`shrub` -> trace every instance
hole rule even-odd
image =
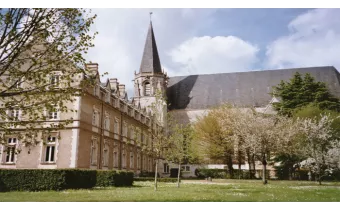
[[[66,169],[5,169],[1,169],[0,172],[0,191],[32,191],[53,190],[91,188],[95,185],[96,181],[96,170]]]
[[[195,170],[195,175],[200,178],[205,178],[209,177],[214,178],[227,178],[227,175],[228,173],[226,169],[210,169],[200,168]]]
[[[177,182],[177,178],[158,178],[157,181],[160,182],[169,182],[173,183]],[[137,177],[139,178],[134,178],[134,181],[154,181],[154,178],[148,177]]]
[[[132,172],[120,171],[116,171],[113,178],[114,180],[114,186],[132,186],[134,179],[134,173]]]
[[[155,177],[155,172],[141,171],[138,176],[139,177]],[[161,174],[157,173],[157,177],[160,177],[160,175]]]
[[[103,171],[97,171],[96,184],[96,186],[100,187],[113,186],[114,186],[114,182],[116,175],[116,171],[112,170],[106,171],[107,170]]]

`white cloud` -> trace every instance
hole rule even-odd
[[[93,9],[92,12],[98,15],[92,30],[100,32],[95,39],[95,48],[91,49],[87,57],[90,61],[98,63],[100,73],[109,72],[108,77],[112,77],[118,78],[119,82],[125,84],[130,98],[132,95],[134,72],[139,70],[141,60],[147,32],[149,24],[149,11],[153,12],[152,18],[154,31],[162,65],[172,68],[172,62],[170,57],[165,53],[171,49],[176,45],[191,37],[195,36],[199,30],[207,26],[213,21],[212,14],[216,11],[212,9],[119,9]]]
[[[170,51],[169,54],[172,58],[172,61],[181,65],[175,70],[170,70],[169,74],[172,75],[205,74],[210,73],[217,73],[243,71],[250,70],[253,65],[257,62],[257,52],[259,51],[258,47],[242,40],[240,38],[232,36],[217,36],[215,37],[205,36],[203,37],[196,37],[189,39]]]
[[[289,35],[281,37],[268,45],[266,54],[267,58],[266,63],[267,67],[274,68],[300,67],[315,66],[332,65],[339,69],[340,69],[340,16],[339,10],[333,9],[314,9],[316,10],[311,10],[297,17],[289,23],[288,27],[290,31]]]

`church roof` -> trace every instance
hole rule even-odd
[[[162,73],[162,71],[158,52],[154,34],[152,25],[152,21],[150,23],[147,35],[142,59],[139,73]]]
[[[273,97],[269,94],[272,90],[272,87],[280,83],[281,79],[287,81],[297,72],[302,74],[309,73],[318,81],[325,82],[330,90],[336,97],[340,97],[340,74],[333,66],[325,66],[323,67],[314,67],[272,70],[241,72],[198,75],[182,76],[170,77],[167,90],[168,101],[170,110],[183,109],[205,109],[217,106],[223,103],[229,103],[241,106],[263,107],[269,104]]]

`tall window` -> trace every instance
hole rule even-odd
[[[165,173],[169,173],[170,171],[168,163],[164,163],[163,173],[164,172]]]
[[[104,122],[104,129],[109,131],[110,129],[110,120],[109,116],[106,116]]]
[[[130,132],[130,139],[133,140],[135,139],[135,134],[134,129],[131,125]]]
[[[144,92],[145,90],[144,95],[146,96],[150,96],[151,94],[151,86],[149,82],[146,82],[144,85]]]
[[[109,154],[108,152],[109,148],[107,143],[104,144],[103,153],[103,157],[104,155],[103,160],[103,166],[106,167],[108,166],[109,158]]]
[[[123,151],[122,158],[122,167],[125,168],[126,168],[126,156],[125,151]]]
[[[146,159],[145,155],[143,155],[142,168],[145,170],[147,170],[146,165]]]
[[[123,136],[126,137],[127,137],[127,124],[125,121],[123,124]]]
[[[117,134],[119,133],[119,124],[118,119],[115,119],[114,124],[114,133]]]
[[[98,147],[97,143],[97,139],[95,138],[94,138],[91,143],[91,165],[96,165],[97,163],[97,145]]]
[[[45,157],[44,161],[47,163],[54,163],[55,161],[56,144],[56,141],[57,137],[55,136],[48,136],[46,140],[45,153]]]
[[[93,111],[92,120],[92,125],[97,126],[99,126],[99,114],[98,110],[94,109]]]
[[[114,143],[113,156],[113,164],[115,168],[118,168],[118,150],[117,146],[119,145],[115,144]]]
[[[134,156],[133,152],[130,152],[130,169],[134,169]]]
[[[141,162],[139,161],[141,161],[140,157],[140,153],[138,153],[137,156],[137,169],[140,169]]]
[[[9,112],[9,114],[10,120],[14,121],[18,121],[19,119],[19,109],[11,109]]]
[[[50,109],[49,111],[49,119],[58,119],[58,109],[56,105],[52,105],[51,111]]]
[[[6,163],[15,163],[15,153],[17,142],[17,138],[15,138],[11,137],[10,139],[9,137],[7,142],[8,144],[5,150],[6,151],[5,162]]]

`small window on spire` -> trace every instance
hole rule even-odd
[[[151,87],[149,82],[146,82],[144,86],[144,96],[150,96],[151,94]]]

